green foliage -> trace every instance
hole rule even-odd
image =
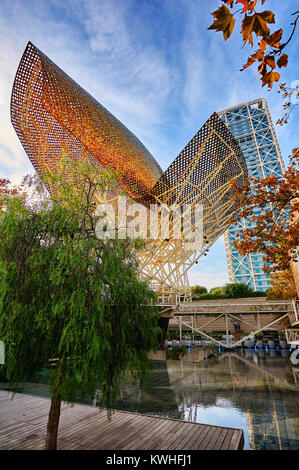
[[[178,346],[173,346],[172,349],[167,349],[166,352],[166,359],[177,360],[179,360],[186,355],[188,351],[186,346],[182,345],[183,346],[180,346],[176,345]]]
[[[196,339],[198,341],[203,339],[203,338],[200,334],[196,333],[195,332],[193,336],[195,341]]]
[[[219,347],[215,344],[209,344],[205,346],[204,345],[203,349],[208,352],[210,351],[213,352]]]
[[[226,295],[222,294],[212,294],[208,293],[206,294],[202,294],[199,298],[199,300],[207,300],[220,299],[224,299],[229,298]]]
[[[168,331],[167,335],[167,339],[170,341],[174,339],[177,340],[179,339],[179,331],[177,330],[171,330],[173,331]]]
[[[210,292],[209,293],[213,295],[222,295],[224,294],[223,289],[225,288],[221,287],[217,287],[210,289]]]
[[[206,287],[197,285],[192,287],[191,288],[191,292],[192,296],[197,296],[207,292],[207,291]]]
[[[233,298],[236,298],[250,296],[254,293],[253,289],[246,284],[244,283],[229,283],[231,284],[226,284],[223,288],[223,294],[229,296]]]
[[[118,394],[120,382],[129,379],[145,381],[151,369],[151,362],[146,355],[148,350],[157,350],[161,330],[157,327],[159,315],[155,306],[156,295],[147,285],[139,280],[137,274],[138,265],[134,250],[127,240],[100,240],[96,238],[94,228],[97,221],[94,210],[93,198],[98,185],[89,166],[77,166],[78,184],[71,192],[69,186],[60,188],[51,202],[43,201],[38,209],[33,209],[25,198],[13,197],[9,200],[5,211],[0,212],[0,338],[5,344],[6,362],[0,371],[5,375],[14,391],[40,370],[49,367],[49,361],[54,359],[49,378],[52,398],[60,396],[62,400],[73,401],[78,397],[97,397],[102,406],[111,409]]]
[[[254,290],[244,283],[230,283],[232,284],[227,283],[225,286],[212,288],[209,293],[204,293],[200,295],[196,298],[193,298],[193,300],[200,300],[227,299],[234,298],[255,297],[265,297],[267,293],[260,291],[252,291]]]

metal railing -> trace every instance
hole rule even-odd
[[[288,344],[297,343],[299,344],[299,329],[287,329],[285,330],[286,340]]]
[[[183,303],[178,303],[176,313],[177,315],[182,314],[221,314],[225,313],[252,314],[256,313],[279,314],[288,313],[294,315],[294,307],[290,301],[266,301],[251,303],[239,301],[240,302],[231,302],[228,298],[228,301],[224,303],[205,303],[201,302],[195,303],[196,302],[191,303],[187,302]]]
[[[296,301],[294,300],[290,302],[291,306],[291,308],[289,314],[289,320],[291,325],[299,324],[299,301]]]

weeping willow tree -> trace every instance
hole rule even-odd
[[[25,381],[35,376],[41,369],[49,368],[49,378],[51,402],[47,426],[46,449],[56,449],[61,405],[62,401],[72,402],[81,397],[96,398],[101,408],[106,408],[109,415],[120,392],[120,382],[131,379],[145,382],[151,369],[151,362],[148,358],[147,351],[156,350],[160,332],[154,292],[144,283],[139,280],[137,274],[138,265],[132,243],[127,240],[111,239],[99,240],[94,233],[97,220],[94,201],[96,192],[102,194],[110,180],[110,176],[103,173],[99,181],[89,164],[77,165],[71,178],[69,168],[67,172],[68,184],[60,172],[48,176],[47,184],[55,186],[51,199],[46,197],[33,204],[24,196],[14,195],[7,197],[0,213],[0,338],[5,344],[5,365],[0,366],[13,391],[19,389]]]

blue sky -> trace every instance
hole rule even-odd
[[[270,93],[260,85],[254,66],[243,72],[239,71],[251,49],[242,46],[241,37],[236,29],[228,43],[223,43],[222,34],[206,30],[212,21],[211,11],[215,10],[221,2],[213,0],[0,0],[0,177],[6,177],[15,182],[33,169],[10,123],[9,104],[11,90],[18,63],[28,41],[32,42],[127,126],[145,145],[165,170],[201,126],[211,113],[242,102],[263,96],[267,99],[274,122],[282,115],[281,99],[274,88]],[[211,287],[228,282],[224,243],[221,238],[192,270],[190,277],[192,284],[197,283]],[[293,147],[297,146],[298,111],[294,111],[289,123],[283,127],[276,127],[279,142],[286,161]],[[294,0],[277,1],[268,0],[264,6],[275,11],[277,24],[290,32],[291,13],[296,9]],[[298,33],[288,49],[289,67],[282,71],[282,80],[290,85],[292,81],[299,80],[298,49]]]

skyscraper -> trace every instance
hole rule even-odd
[[[243,153],[247,164],[249,174],[256,178],[266,178],[272,174],[281,178],[285,170],[285,166],[266,100],[261,98],[232,107],[218,113],[230,130],[235,138],[238,142]],[[262,255],[257,253],[249,254],[245,256],[240,255],[234,247],[233,243],[236,238],[236,234],[249,227],[250,222],[245,218],[240,223],[230,226],[224,236],[228,268],[229,282],[243,282],[257,291],[265,291],[270,287],[268,277],[263,270],[264,263]]]

